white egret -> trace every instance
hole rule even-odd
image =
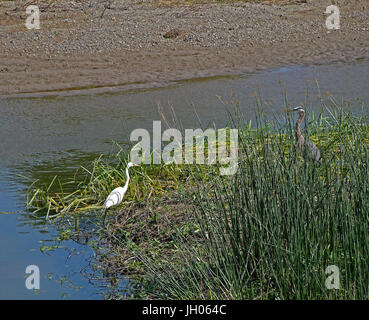
[[[130,162],[127,164],[126,171],[126,178],[127,178],[124,186],[115,188],[109,195],[104,203],[104,209],[105,207],[103,222],[105,222],[106,213],[107,209],[111,207],[112,206],[117,205],[121,203],[126,192],[127,191],[130,179],[129,172],[129,168],[133,166],[139,166],[136,164],[132,164],[134,163]]]

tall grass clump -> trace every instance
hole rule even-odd
[[[211,183],[198,182],[198,187],[194,195],[192,219],[199,227],[196,237],[190,240],[178,231],[176,245],[180,250],[178,255],[161,263],[142,258],[149,272],[139,291],[145,291],[152,298],[179,299],[369,299],[369,181],[368,177],[369,149],[369,127],[366,118],[358,118],[342,110],[328,109],[328,116],[313,119],[303,134],[315,142],[322,153],[321,166],[304,158],[296,149],[293,120],[289,117],[285,123],[276,125],[259,119],[256,130],[244,129],[240,123],[234,124],[240,128],[240,153],[237,173],[232,176],[220,176],[217,170],[208,169]],[[332,265],[339,267],[339,289],[326,289],[326,268]]]

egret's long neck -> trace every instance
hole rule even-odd
[[[127,178],[125,184],[123,188],[126,189],[128,188],[129,181],[130,179],[129,173],[129,169],[127,166],[126,171],[126,176]]]

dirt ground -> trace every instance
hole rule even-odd
[[[288,0],[220,2],[209,1],[163,0],[136,1],[128,0],[36,0],[18,1],[0,1],[0,95],[4,96],[67,90],[92,90],[108,91],[114,88],[152,86],[161,85],[168,81],[239,73],[295,64],[314,64],[340,60],[348,61],[369,56],[369,1]],[[32,3],[40,7],[40,29],[29,30],[24,26],[27,16],[25,8]],[[328,30],[325,23],[328,16],[325,12],[329,4],[336,4],[340,10],[340,30]]]

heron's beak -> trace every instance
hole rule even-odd
[[[141,166],[138,164],[133,164],[133,166],[137,167]]]

